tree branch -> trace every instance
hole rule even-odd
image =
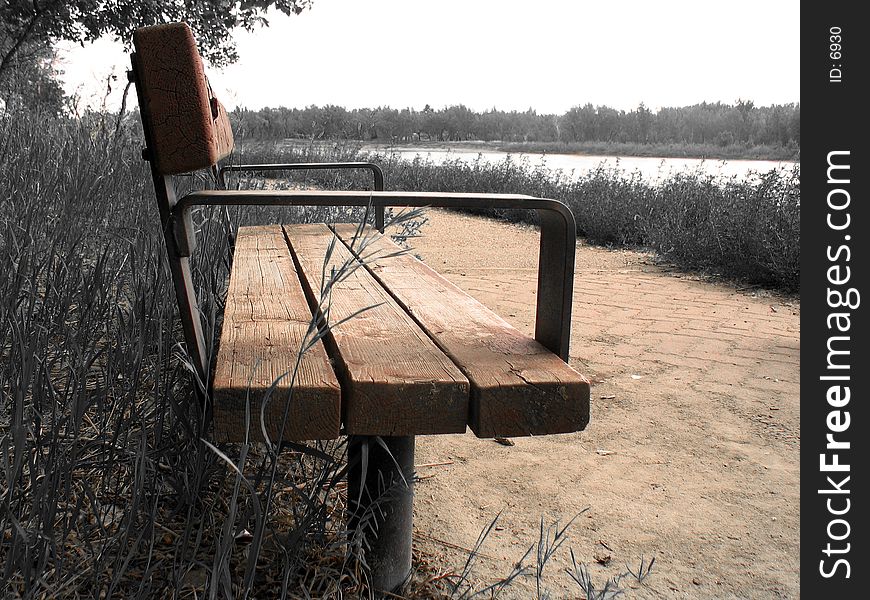
[[[32,17],[20,36],[6,53],[0,60],[0,81],[2,81],[4,73],[10,64],[12,59],[30,35],[43,12],[42,10],[38,8],[38,4],[34,1],[34,12]]]
[[[0,81],[3,81],[4,72],[12,65],[12,60],[22,47],[31,40],[31,36],[37,24],[43,16],[51,12],[51,8],[58,4],[59,0],[54,0],[40,7],[38,0],[33,0],[33,14],[23,31],[10,48],[0,59]],[[10,32],[10,36],[14,39],[14,35]]]
[[[115,123],[114,132],[113,137],[117,138],[121,127],[123,117],[125,113],[127,101],[128,93],[132,83],[132,81],[128,79],[123,93],[121,106]]]

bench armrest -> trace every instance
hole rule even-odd
[[[463,208],[482,209],[530,209],[538,211],[541,229],[538,274],[535,339],[566,362],[568,361],[576,236],[576,223],[573,215],[567,206],[558,201],[517,194],[450,193],[432,192],[284,190],[268,191],[236,191],[217,190],[193,192],[179,199],[171,209],[176,245],[180,256],[189,256],[195,244],[190,212],[192,206],[209,205],[327,206],[353,206],[382,208],[388,206]]]
[[[370,162],[356,162],[328,162],[306,163],[280,163],[225,165],[220,168],[218,174],[218,182],[221,189],[226,190],[226,172],[262,172],[277,171],[310,170],[355,169],[364,169],[372,171],[373,179],[373,189],[377,191],[384,191],[384,175],[380,166]],[[375,207],[375,226],[382,234],[384,230],[384,206]]]

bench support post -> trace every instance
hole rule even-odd
[[[379,437],[383,446],[375,436],[350,436],[348,450],[349,471],[348,478],[348,510],[350,536],[362,533],[364,541],[364,557],[371,571],[370,585],[375,591],[396,592],[408,581],[411,571],[413,519],[414,436]]]
[[[567,363],[569,359],[570,332],[573,292],[573,279],[575,264],[576,225],[571,214],[569,220],[564,213],[548,210],[537,210],[541,231],[539,254],[535,339]]]

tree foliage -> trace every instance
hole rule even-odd
[[[54,66],[55,53],[52,47],[32,44],[21,49],[17,67],[9,71],[8,76],[0,79],[0,91],[1,107],[7,110],[16,110],[23,107],[36,107],[53,114],[61,114],[67,107],[67,98],[62,87],[56,77]]]
[[[185,21],[190,24],[197,38],[203,58],[218,67],[237,60],[237,56],[231,33],[234,28],[241,27],[250,30],[260,25],[268,25],[265,15],[270,8],[286,14],[297,14],[310,6],[313,0],[5,0],[0,4],[0,81],[23,62],[23,50],[29,47],[46,47],[59,40],[65,40],[82,43],[108,35],[129,46],[133,31],[138,27],[167,22]]]
[[[800,104],[790,104],[762,107],[740,100],[736,104],[706,103],[683,107],[667,107],[654,112],[642,104],[636,110],[622,111],[605,106],[577,105],[561,115],[539,114],[533,110],[508,112],[494,109],[477,114],[461,104],[436,110],[427,105],[422,111],[406,108],[400,110],[389,107],[367,108],[348,110],[338,106],[295,108],[264,108],[257,111],[241,110],[236,113],[237,131],[243,136],[274,139],[293,137],[315,139],[343,138],[360,140],[403,141],[430,140],[446,141],[561,142],[569,143],[606,142],[645,144],[701,144],[724,147],[729,145],[800,147]]]

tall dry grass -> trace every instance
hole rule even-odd
[[[344,518],[346,460],[344,440],[312,444],[209,446],[208,425],[194,394],[195,379],[187,365],[150,177],[137,137],[115,136],[92,124],[35,114],[0,117],[0,391],[0,584],[5,598],[318,597],[364,593],[366,570],[347,557]],[[222,210],[204,209],[195,214],[200,246],[191,263],[207,336],[212,348],[219,328],[229,263],[227,220]],[[357,213],[253,210],[230,214],[230,223],[359,219]],[[184,179],[185,188],[212,185],[205,175]]]

